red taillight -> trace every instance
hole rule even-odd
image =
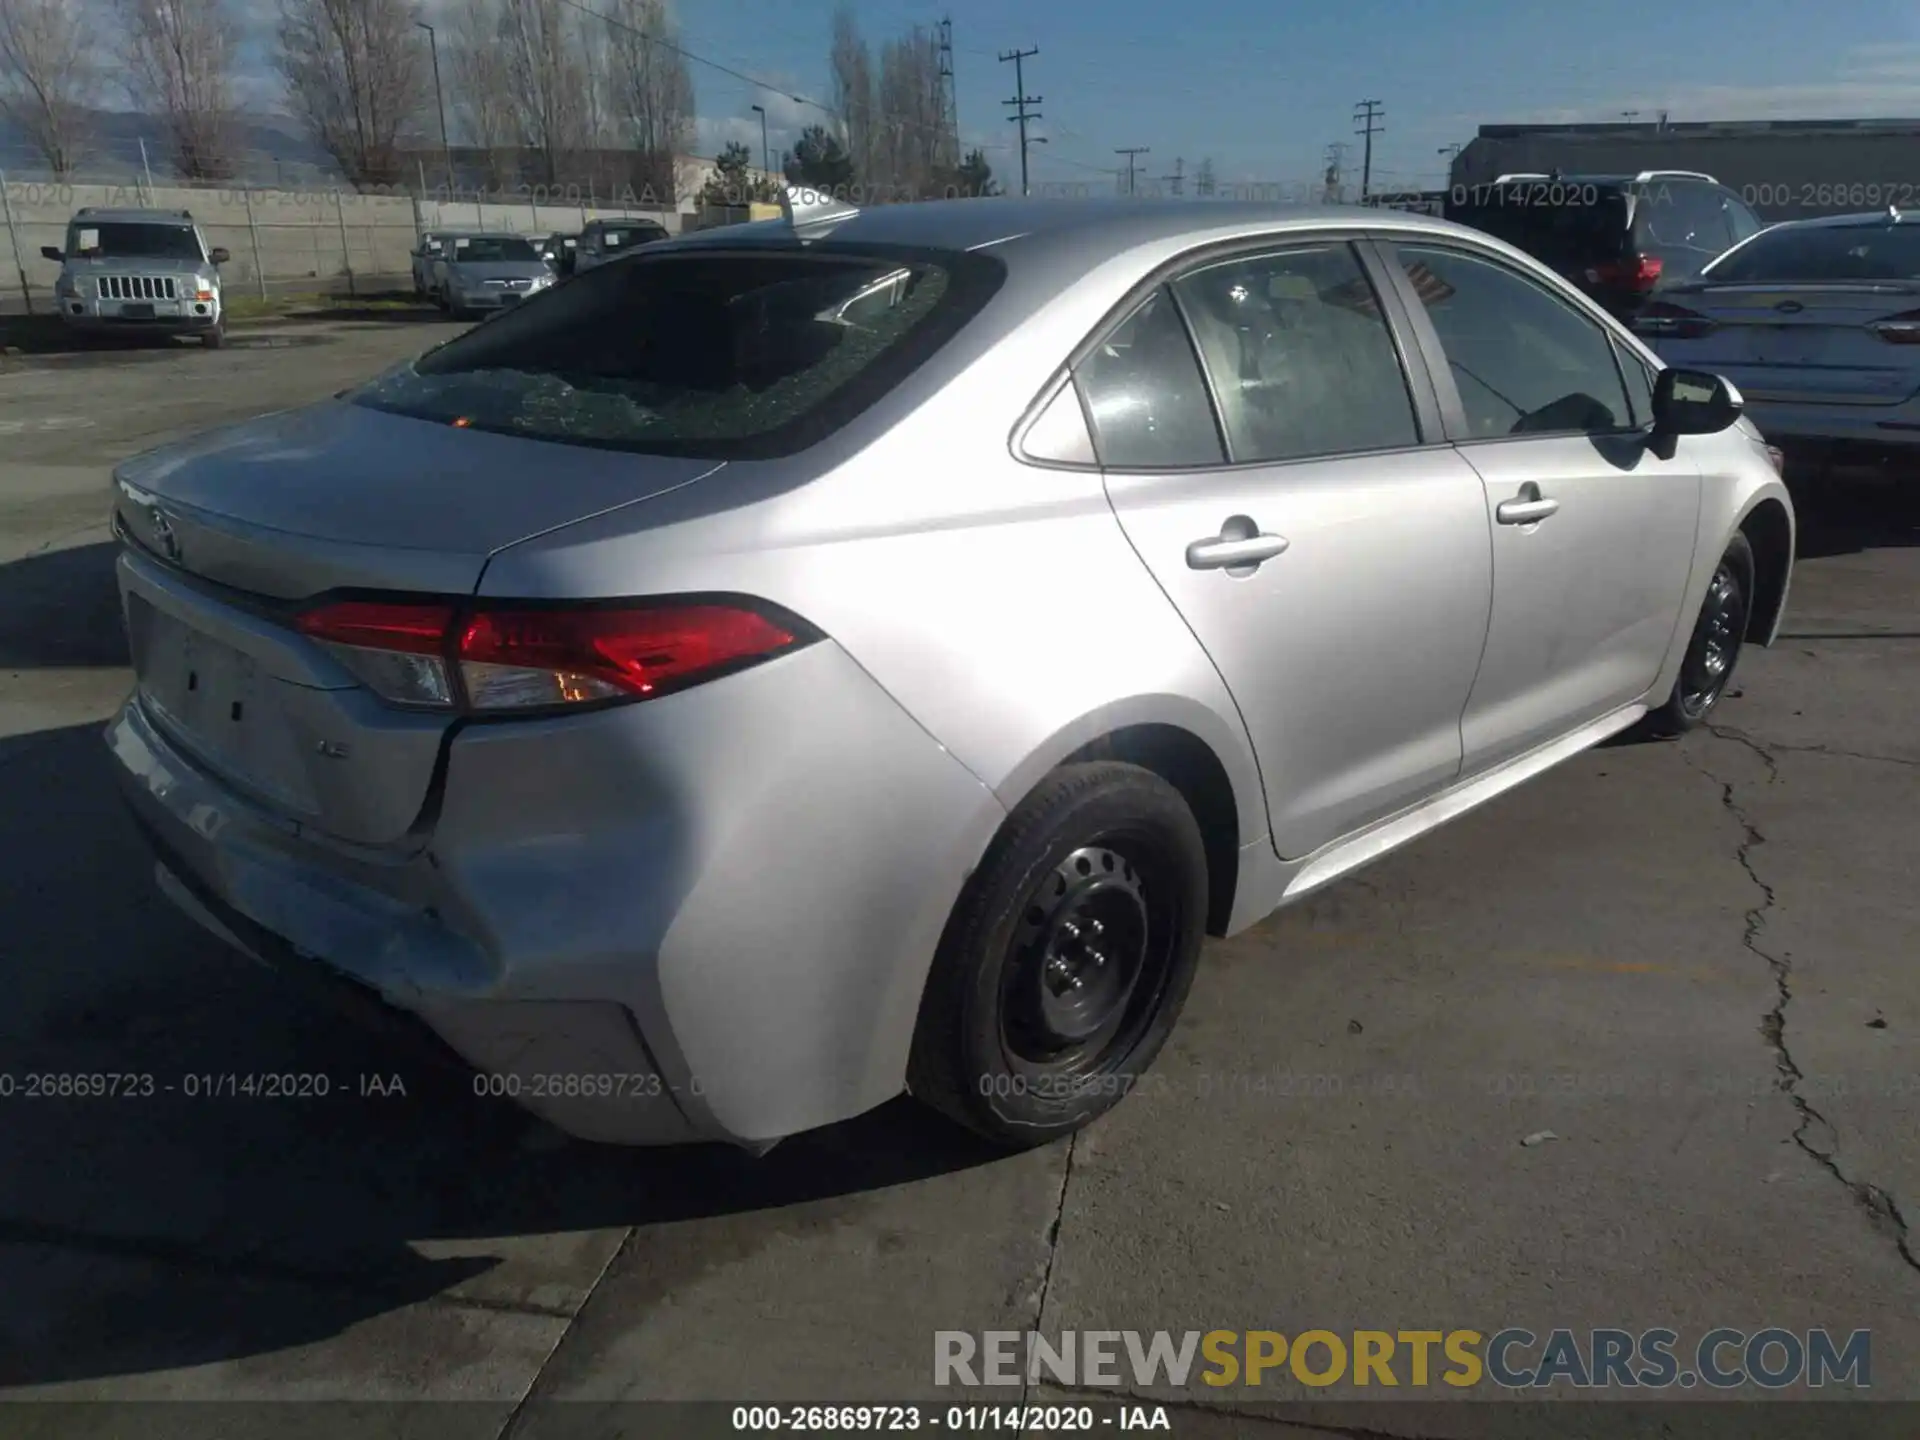
[[[1636,333],[1651,339],[1696,339],[1705,337],[1715,329],[1715,324],[1707,317],[1685,307],[1669,302],[1652,302],[1633,316],[1631,326]]]
[[[361,601],[347,601],[328,604],[300,615],[295,626],[302,634],[332,644],[415,654],[437,655],[443,653],[455,612],[452,604],[420,604]]]
[[[1647,255],[1635,255],[1623,261],[1596,266],[1589,274],[1596,282],[1622,287],[1641,292],[1648,292],[1654,289],[1663,272],[1663,261],[1658,257]]]
[[[299,616],[295,628],[323,644],[353,674],[391,703],[436,708],[455,707],[454,666],[468,708],[478,711],[541,708],[624,698],[643,698],[700,681],[792,646],[801,638],[795,630],[748,607],[713,603],[616,607],[500,606],[463,613],[451,603],[345,601],[326,604]]]
[[[1920,311],[1910,311],[1876,322],[1866,327],[1886,342],[1898,344],[1920,344]]]
[[[462,629],[457,652],[470,701],[476,710],[541,706],[650,695],[793,645],[797,635],[752,610],[720,605],[693,605],[684,607],[488,610],[473,615]]]

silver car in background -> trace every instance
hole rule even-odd
[[[457,320],[509,308],[556,284],[557,272],[535,243],[516,234],[473,234],[448,237],[434,265],[434,299]]]
[[[1691,281],[1670,287],[1633,321],[1634,328],[1670,363],[1724,374],[1743,391],[1752,417],[1769,439],[1798,458],[1920,461],[1920,217],[1890,210],[1778,224],[1725,252]]]
[[[575,248],[574,273],[582,273],[596,268],[646,245],[657,243],[671,237],[665,227],[656,222],[636,219],[602,219],[588,222],[583,228]]]
[[[1545,267],[1486,235],[1403,212],[977,199],[849,211],[790,199],[788,218],[686,236],[585,275],[334,400],[238,425],[125,462],[117,471],[118,572],[138,683],[107,740],[166,893],[213,931],[268,962],[341,978],[424,1020],[494,1087],[579,1137],[638,1144],[717,1138],[755,1149],[911,1093],[998,1143],[1020,1147],[1072,1132],[1120,1100],[1174,1027],[1206,934],[1229,935],[1615,733],[1695,726],[1723,697],[1743,642],[1772,643],[1788,592],[1795,526],[1789,497],[1730,385],[1669,368]]]

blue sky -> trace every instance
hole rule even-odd
[[[1319,171],[1329,142],[1347,141],[1349,171],[1357,181],[1361,147],[1351,116],[1359,99],[1384,101],[1384,132],[1374,139],[1377,182],[1438,185],[1444,168],[1439,146],[1468,141],[1480,122],[1616,118],[1633,109],[1650,119],[1664,106],[1674,119],[1920,116],[1920,8],[1885,0],[1815,6],[1803,0],[1620,0],[1578,8],[1529,0],[1485,0],[1479,4],[1362,0],[1283,7],[1268,0],[1048,0],[956,0],[948,10],[922,0],[857,0],[854,9],[870,42],[951,16],[962,133],[982,144],[1001,177],[1018,174],[1013,127],[1001,102],[1014,94],[1014,67],[994,58],[1003,49],[1039,47],[1025,64],[1027,93],[1044,97],[1032,161],[1034,179],[1110,185],[1115,146],[1150,146],[1139,173],[1157,177],[1211,155],[1219,179],[1298,182]],[[704,66],[693,66],[705,144],[738,137],[760,151],[756,99],[770,109],[774,149],[819,111],[787,98],[830,99],[826,55],[835,0],[678,0],[686,47],[787,91],[770,95]]]
[[[1042,97],[1031,164],[1035,181],[1111,187],[1119,146],[1147,146],[1139,174],[1157,178],[1211,156],[1219,181],[1304,184],[1320,172],[1329,143],[1346,143],[1348,180],[1357,182],[1361,149],[1352,118],[1358,100],[1382,100],[1384,131],[1374,140],[1377,184],[1437,186],[1444,172],[1440,146],[1469,141],[1480,123],[1620,118],[1629,109],[1650,120],[1664,107],[1674,120],[1920,116],[1920,9],[1898,0],[1851,0],[1819,7],[1801,0],[1621,0],[1581,7],[1530,0],[1345,0],[1286,8],[1261,0],[952,0],[855,0],[853,9],[872,47],[914,25],[952,18],[962,135],[983,147],[1002,180],[1018,177],[1015,131],[1001,102],[1014,94],[1014,66],[996,61],[1001,50],[1039,47],[1025,64],[1027,93]],[[760,121],[749,106],[767,106],[775,158],[831,97],[827,56],[835,0],[675,0],[685,46],[700,56],[768,83],[766,89],[706,65],[693,64],[702,154],[738,138],[760,155]],[[264,108],[273,102],[262,42],[271,27],[272,0],[238,0],[250,22],[248,99]],[[461,0],[422,0],[429,11]]]

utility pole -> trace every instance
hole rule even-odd
[[[1130,196],[1135,195],[1135,157],[1151,152],[1149,147],[1124,147],[1115,149],[1114,154],[1127,157],[1127,186],[1126,193]]]
[[[1383,102],[1369,99],[1358,103],[1353,117],[1357,126],[1355,133],[1365,137],[1361,194],[1361,203],[1366,203],[1370,195],[1371,169],[1373,138],[1376,134],[1384,133],[1384,127],[1376,124],[1383,110]]]
[[[1035,48],[1000,53],[999,60],[1003,63],[1010,61],[1016,66],[1016,96],[1002,103],[1015,107],[1015,114],[1007,118],[1018,124],[1021,165],[1021,195],[1029,195],[1028,160],[1029,139],[1027,127],[1029,121],[1042,118],[1040,112],[1027,107],[1042,104],[1042,97],[1025,95],[1022,61],[1039,53]]]
[[[752,104],[749,109],[759,114],[763,140],[763,173],[769,182],[772,183],[772,173],[770,161],[770,150],[768,138],[768,114],[766,108],[759,104]]]
[[[939,23],[937,29],[939,64],[939,75],[943,88],[944,109],[943,117],[947,130],[946,142],[951,144],[953,151],[951,162],[956,168],[964,157],[960,152],[959,127],[957,104],[957,85],[954,68],[951,17],[945,17]]]
[[[443,91],[441,85],[437,48],[437,33],[432,25],[416,20],[414,25],[428,33],[438,111],[444,161],[447,175],[448,196],[451,200],[454,186],[454,174],[449,140]]]
[[[1184,157],[1176,157],[1172,173],[1161,177],[1161,182],[1168,187],[1168,194],[1177,197],[1183,195],[1184,179]]]

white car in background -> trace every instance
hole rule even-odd
[[[1670,286],[1634,318],[1631,326],[1672,366],[1711,371],[1732,380],[1746,400],[1746,411],[1770,441],[1792,456],[1838,462],[1920,458],[1920,218],[1891,210],[1776,224],[1728,250],[1691,280]]]

